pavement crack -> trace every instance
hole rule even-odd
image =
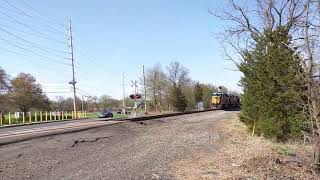
[[[139,124],[144,125],[149,125],[147,123],[140,121]]]
[[[98,137],[92,140],[74,140],[74,141],[71,147],[72,148],[76,146],[81,143],[86,143],[86,142],[90,143],[97,142],[102,139],[105,139],[113,137],[111,136],[106,136],[104,137]]]
[[[23,154],[19,154],[15,157],[17,158],[21,157]]]

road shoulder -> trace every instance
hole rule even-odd
[[[187,155],[174,161],[171,165],[171,174],[178,179],[315,179],[320,178],[315,176],[310,172],[309,167],[311,158],[309,157],[312,151],[310,146],[301,146],[301,144],[293,143],[282,144],[273,142],[260,137],[251,137],[245,126],[239,121],[236,114],[230,119],[216,122],[213,131],[219,133],[222,138],[220,142],[220,147],[215,151],[205,151],[201,150],[191,152]]]

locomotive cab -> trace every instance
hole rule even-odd
[[[219,92],[215,93],[213,93],[212,96],[212,104],[213,108],[217,108],[219,109],[221,108],[223,103],[222,104],[223,97],[222,99],[223,94]]]

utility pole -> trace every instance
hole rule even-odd
[[[123,87],[123,98],[122,107],[125,108],[125,74],[123,71],[123,85],[122,83]]]
[[[137,105],[137,100],[136,96],[138,92],[138,84],[137,86],[138,81],[136,80],[132,81],[134,80],[131,81],[132,83],[131,87],[134,87],[134,100],[135,104],[134,111],[134,117],[138,116],[137,115],[137,107],[138,103]]]
[[[122,113],[125,114],[126,114],[125,110],[126,112],[125,107],[125,74],[123,71],[123,85],[122,83],[123,87],[123,93],[122,108]]]
[[[146,115],[147,113],[147,109],[146,96],[147,96],[146,89],[146,85],[145,72],[144,65],[142,66],[143,70],[143,78],[144,92],[144,109]]]
[[[71,58],[72,72],[72,81],[68,82],[73,86],[73,91],[74,101],[73,99],[74,112],[76,112],[76,83],[75,79],[74,62],[74,57],[73,48],[72,31],[71,20],[69,20],[69,26],[68,30],[69,38],[69,45]]]
[[[82,112],[84,112],[84,95],[82,93]]]

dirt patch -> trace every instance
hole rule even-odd
[[[172,173],[175,178],[180,179],[320,179],[320,176],[313,175],[310,170],[312,146],[307,145],[303,145],[296,143],[279,144],[260,137],[251,137],[249,132],[246,131],[246,128],[238,119],[236,114],[231,119],[224,121],[220,121],[216,122],[214,127],[212,127],[212,132],[216,133],[218,132],[222,138],[221,145],[216,151],[205,151],[201,150],[191,152],[172,163]]]

